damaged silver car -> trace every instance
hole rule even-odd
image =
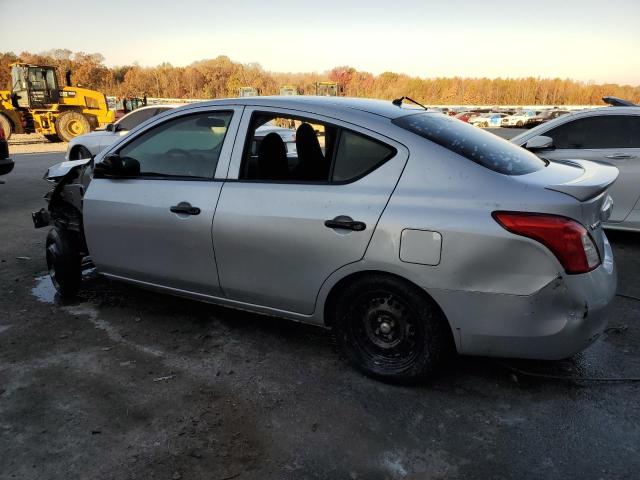
[[[577,353],[598,338],[606,326],[606,310],[616,290],[616,273],[611,249],[601,225],[612,212],[607,190],[617,178],[617,168],[587,161],[550,163],[511,143],[452,118],[394,102],[298,96],[216,100],[179,108],[150,119],[90,160],[65,162],[49,169],[46,177],[55,184],[48,196],[49,206],[33,215],[35,227],[52,226],[46,241],[47,264],[60,295],[74,295],[81,286],[81,270],[88,257],[103,276],[168,293],[332,328],[350,361],[367,374],[390,381],[412,381],[428,377],[452,350],[463,354],[544,359],[559,359]],[[264,125],[284,125],[295,129],[295,149],[288,149],[278,133],[259,134]]]

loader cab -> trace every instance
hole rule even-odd
[[[59,103],[59,87],[56,67],[50,66],[37,66],[22,64],[14,64],[11,69],[12,83],[12,95],[14,102],[18,108],[34,108]]]

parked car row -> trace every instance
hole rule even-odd
[[[62,295],[73,295],[81,286],[81,266],[87,256],[106,277],[173,294],[332,328],[347,357],[363,372],[384,380],[413,381],[430,375],[451,351],[474,355],[550,359],[568,357],[600,337],[606,325],[606,308],[616,291],[616,269],[603,226],[610,218],[618,168],[597,160],[549,161],[541,152],[554,146],[544,136],[549,122],[530,132],[533,136],[510,142],[445,115],[403,106],[401,102],[299,96],[218,100],[176,108],[151,117],[125,135],[115,135],[93,158],[64,162],[50,168],[45,177],[56,185],[47,198],[49,207],[33,214],[35,227],[51,226],[44,250],[53,283]],[[554,135],[555,145],[574,145],[574,134]]]
[[[510,127],[523,128],[530,128],[547,122],[562,115],[569,113],[567,110],[553,109],[535,111],[531,110],[521,111],[517,111],[511,114],[503,112],[478,112],[468,111],[455,114],[455,118],[467,123],[483,128],[492,128],[501,127],[506,128]]]

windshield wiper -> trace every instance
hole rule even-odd
[[[396,99],[392,100],[392,104],[399,107],[402,105],[403,100],[406,100],[415,104],[421,107],[426,110],[428,110],[428,108],[420,103],[406,96]]]

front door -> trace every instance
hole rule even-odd
[[[552,160],[573,159],[581,159],[610,164],[618,168],[620,172],[619,177],[609,190],[615,204],[609,222],[613,223],[624,221],[636,204],[640,195],[640,126],[640,115],[594,115],[596,116],[582,118],[561,125],[543,134],[553,138],[555,149],[537,153],[542,157]]]
[[[344,128],[335,120],[299,116],[285,111],[252,111],[247,108],[240,128],[238,146],[246,131],[247,136],[241,158],[232,160],[231,177],[223,187],[214,220],[213,235],[222,289],[229,299],[301,314],[313,314],[317,295],[324,281],[336,270],[363,257],[379,218],[400,176],[408,156],[405,148],[386,138],[367,132]],[[255,130],[260,126],[295,125],[270,133],[257,141]],[[292,137],[295,132],[296,148],[287,149],[283,144]]]
[[[140,164],[140,176],[135,178],[93,179],[84,198],[85,234],[90,254],[99,271],[105,274],[185,291],[215,296],[220,294],[216,264],[211,235],[213,216],[222,185],[222,179],[217,179],[216,171],[226,173],[241,110],[227,107],[216,109],[196,109],[161,119],[127,141],[116,145],[107,155],[114,153],[137,160]]]

